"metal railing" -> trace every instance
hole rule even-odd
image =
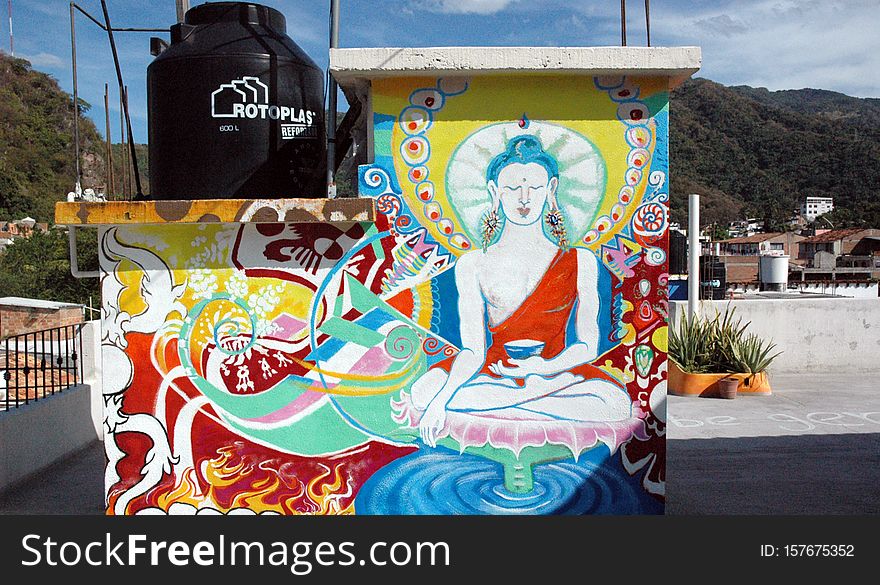
[[[20,334],[0,340],[0,410],[8,410],[58,393],[69,387],[82,383],[83,377],[82,349],[84,322],[44,330]]]

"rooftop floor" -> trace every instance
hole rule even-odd
[[[880,514],[880,424],[880,393],[876,374],[812,374],[808,375],[779,375],[771,378],[772,396],[741,396],[734,400],[669,396],[669,419],[667,453],[667,514]]]
[[[875,375],[778,375],[771,379],[774,395],[742,397],[732,400],[670,396],[667,456],[667,514],[880,514],[880,509],[880,417],[880,396]],[[51,467],[0,496],[0,514],[102,514],[103,448],[97,441],[83,451]]]

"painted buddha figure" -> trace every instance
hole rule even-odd
[[[482,220],[483,248],[461,255],[455,267],[461,330],[461,352],[428,370],[412,387],[412,406],[422,413],[418,425],[423,442],[433,447],[453,413],[479,414],[497,421],[516,420],[570,421],[580,423],[623,421],[633,416],[630,398],[617,381],[590,363],[597,357],[599,337],[598,261],[590,250],[569,247],[565,230],[565,217],[556,197],[559,181],[558,164],[534,135],[519,135],[508,142],[505,150],[490,161],[486,173],[489,207]]]

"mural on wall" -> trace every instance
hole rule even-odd
[[[360,194],[377,199],[376,223],[297,224],[273,223],[148,225],[105,228],[99,237],[102,263],[108,514],[278,513],[287,514],[406,513],[662,513],[665,473],[667,160],[666,149],[668,102],[665,78],[494,78],[374,81],[374,164],[360,168]]]

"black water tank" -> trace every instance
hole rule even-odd
[[[286,35],[285,17],[277,10],[257,4],[234,2],[202,3],[186,12],[184,23],[171,26],[171,43],[150,65],[147,72],[149,125],[150,191],[153,199],[169,199],[325,197],[325,152],[323,71]]]

